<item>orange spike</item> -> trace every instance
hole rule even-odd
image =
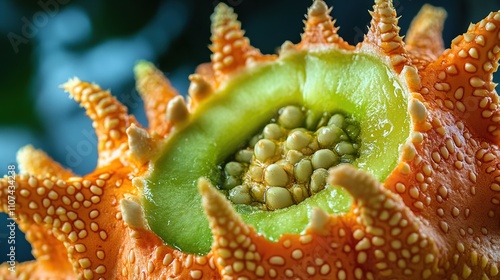
[[[32,145],[27,145],[20,149],[17,154],[17,160],[19,167],[23,173],[27,173],[32,175],[55,176],[59,178],[64,179],[75,176],[71,171],[66,169],[47,155],[46,153],[41,150],[34,149]]]
[[[370,13],[372,17],[371,26],[362,44],[363,47],[366,44],[377,46],[378,50],[382,52],[390,58],[392,64],[399,73],[408,60],[406,50],[405,50],[402,38],[399,34],[400,28],[398,25],[398,19],[391,0],[375,0],[375,3],[373,7],[373,12]]]
[[[97,262],[91,262],[88,258],[84,258],[86,251],[96,252],[101,245],[100,243],[106,241],[111,234],[110,229],[94,226],[89,222],[84,222],[89,215],[95,217],[94,221],[103,225],[102,221],[103,217],[99,217],[100,212],[95,207],[101,200],[102,194],[106,192],[102,187],[101,183],[94,179],[93,181],[88,180],[84,181],[80,178],[70,178],[68,182],[46,177],[23,176],[16,179],[18,185],[17,192],[26,199],[16,207],[16,214],[20,219],[20,228],[33,235],[28,234],[29,239],[39,240],[40,236],[45,237],[58,249],[65,248],[61,265],[68,262],[75,263],[81,263],[81,269],[78,269],[80,276],[88,275],[101,264]],[[33,244],[35,252],[39,252],[38,257],[48,254],[52,258],[61,257],[59,252],[50,253],[42,246],[38,248],[36,244],[40,245],[44,242],[37,242]],[[80,201],[66,195],[80,193],[82,200]],[[59,270],[58,266],[47,268],[43,269],[49,271]],[[2,206],[7,204],[6,198],[2,197],[1,202]],[[34,229],[42,231],[39,237]],[[105,179],[95,178],[105,183]]]
[[[32,253],[37,259],[37,263],[24,263],[15,268],[20,274],[24,273],[27,278],[31,279],[35,278],[38,273],[46,277],[51,275],[55,278],[60,278],[69,279],[74,276],[68,257],[68,253],[65,247],[59,238],[61,238],[62,223],[59,217],[56,216],[56,208],[52,201],[55,196],[61,197],[59,190],[64,190],[65,186],[65,182],[61,180],[56,180],[42,176],[36,177],[23,174],[15,178],[16,186],[15,194],[27,199],[25,200],[16,200],[16,204],[15,209],[9,209],[9,203],[8,190],[10,183],[6,178],[0,180],[0,207],[13,218],[15,218],[21,230],[26,233],[26,238],[32,246]],[[0,276],[5,273],[0,269]],[[47,215],[48,212],[54,215]]]
[[[81,106],[85,108],[88,116],[93,120],[93,124],[98,140],[98,146],[99,156],[97,166],[100,167],[106,165],[106,163],[119,157],[127,147],[127,139],[126,130],[129,125],[136,121],[127,115],[127,108],[111,95],[109,91],[103,91],[98,85],[80,81],[78,78],[71,79],[62,86]]]
[[[51,229],[46,228],[44,225],[32,224],[28,226],[24,225],[19,226],[22,231],[25,232],[25,237],[32,247],[32,253],[37,261],[32,269],[32,276],[39,274],[37,273],[43,274],[47,272],[52,272],[52,277],[62,279],[62,278],[69,279],[74,277],[71,264],[68,260],[68,256],[67,251],[63,243],[58,240]],[[26,268],[18,267],[20,272]],[[37,277],[29,277],[30,280]],[[26,264],[22,263],[21,266]]]
[[[201,178],[198,183],[199,190],[203,198],[202,202],[205,212],[209,219],[210,224],[214,234],[214,242],[212,248],[216,264],[226,277],[231,277],[235,273],[240,273],[244,269],[255,271],[255,267],[259,262],[261,257],[256,251],[256,246],[253,242],[252,237],[256,237],[255,231],[245,224],[241,219],[234,211],[229,203],[211,184],[207,179]],[[252,255],[252,258],[247,258],[251,263],[252,268],[248,269],[248,264],[246,265],[241,261],[237,262],[231,254],[237,247],[242,255]],[[232,249],[227,248],[231,242]],[[249,273],[247,277],[253,274]]]
[[[178,93],[161,71],[156,68],[153,64],[145,61],[141,61],[135,66],[134,70],[136,78],[136,87],[141,96],[144,101],[145,110],[149,125],[149,130],[152,134],[153,132],[163,137],[167,136],[171,128],[171,124],[166,121],[165,115],[168,102],[173,98],[179,95]]]
[[[456,113],[467,123],[471,124],[471,128],[481,136],[491,140],[500,139],[500,111],[498,107],[499,101],[492,78],[493,74],[498,69],[498,60],[500,56],[500,41],[499,37],[500,25],[500,12],[493,12],[477,24],[470,27],[468,32],[454,39],[450,49],[445,51],[436,61],[427,67],[423,75],[423,84],[428,87],[429,91],[441,101],[445,108]]]
[[[330,15],[331,11],[323,0],[315,0],[308,10],[307,19],[305,23],[305,27],[301,42],[299,43],[298,48],[307,48],[307,45],[312,45],[316,44],[323,45],[334,44],[343,49],[355,49],[346,42],[337,33],[339,28],[334,26],[335,22]]]
[[[273,57],[267,57],[262,55],[259,50],[251,46],[248,38],[244,36],[244,32],[241,28],[241,23],[237,20],[237,16],[230,7],[223,3],[219,3],[215,9],[215,13],[211,16],[212,24],[211,28],[212,34],[211,38],[212,44],[210,48],[213,53],[211,57],[212,65],[214,72],[216,82],[221,83],[225,76],[233,72],[237,69],[244,66],[248,63],[261,60],[271,59]]]
[[[16,201],[16,206],[12,208],[9,202],[9,188],[12,184],[6,177],[0,180],[0,209],[14,219],[22,231],[25,232],[25,237],[32,247],[32,253],[38,262],[28,262],[17,264],[15,272],[9,271],[7,266],[0,266],[0,278],[5,275],[18,276],[13,279],[33,279],[37,274],[59,278],[69,279],[74,276],[70,262],[68,260],[66,248],[57,238],[54,231],[50,228],[45,226],[41,215],[33,216],[26,213],[26,208],[34,207],[34,204],[25,204],[18,199]],[[17,176],[12,180],[16,182],[16,186],[15,194],[24,198],[32,196],[38,190],[34,188],[32,183],[35,177],[24,174]],[[27,146],[20,151],[28,152],[31,147]],[[30,169],[37,165],[28,165],[27,168]],[[34,152],[46,154],[40,151],[33,150]],[[36,161],[37,164],[43,161]]]
[[[31,243],[36,261],[17,264],[15,273],[10,272],[7,265],[0,266],[0,278],[13,275],[20,279],[97,279],[101,277],[108,279],[138,279],[144,275],[148,275],[149,279],[160,279],[166,277],[205,279],[212,279],[216,276],[210,254],[204,257],[196,257],[181,252],[164,245],[162,240],[146,227],[141,207],[136,196],[138,186],[137,180],[123,180],[131,171],[115,161],[115,165],[110,167],[113,173],[94,173],[83,178],[75,177],[60,180],[43,176],[20,175],[15,178],[17,186],[15,192],[24,199],[17,200],[13,215],[21,230],[25,232],[27,240]],[[8,193],[10,182],[4,177],[0,182],[0,209],[6,213],[10,213]]]
[[[63,259],[68,257],[63,246],[60,252],[60,245],[52,247],[50,246],[54,245],[52,242],[53,237],[46,240],[45,241],[44,247],[49,248],[54,255],[61,255],[61,258],[57,258],[52,256],[42,261],[27,261],[20,263],[16,263],[14,272],[11,266],[6,262],[0,264],[0,279],[12,280],[19,279],[75,279],[75,275],[72,267],[68,261]],[[37,241],[41,243],[42,239]],[[27,241],[31,243],[31,239]]]
[[[245,277],[249,279],[270,279],[274,278],[299,279],[354,279],[354,270],[345,269],[337,264],[345,262],[346,268],[354,261],[353,255],[344,252],[346,244],[348,247],[350,236],[345,235],[352,226],[353,221],[346,221],[341,217],[331,217],[319,210],[315,210],[309,227],[303,235],[284,234],[277,242],[270,242],[264,237],[256,233],[253,227],[245,224],[232,208],[230,203],[205,179],[201,179],[198,184],[200,192],[203,198],[203,206],[213,232],[214,238],[212,249],[215,262],[221,272],[223,278]],[[315,263],[303,262],[310,256],[315,256]]]
[[[444,43],[442,37],[442,33],[445,17],[446,19],[446,11],[442,8],[435,7],[426,3],[412,21],[405,40],[407,51],[412,55],[412,63],[421,69],[428,64],[436,60],[444,51]]]
[[[425,278],[425,274],[436,273],[437,260],[435,256],[439,255],[438,246],[430,234],[434,225],[429,227],[421,223],[412,210],[406,206],[399,196],[388,190],[371,175],[350,165],[341,165],[330,170],[329,184],[342,186],[353,196],[355,208],[351,212],[360,213],[361,228],[352,227],[354,240],[353,246],[357,256],[357,262],[363,266],[376,268],[375,275],[389,276],[394,279],[404,279],[409,277],[408,271],[424,271],[420,277]],[[409,257],[412,261],[406,261],[404,266],[395,266],[391,268],[381,265],[391,252],[397,256],[405,256],[404,247],[414,245]],[[374,247],[379,250],[370,249]]]

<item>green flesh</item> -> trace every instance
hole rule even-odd
[[[341,110],[350,114],[360,123],[361,139],[360,155],[354,164],[383,181],[394,168],[399,158],[399,148],[409,136],[410,124],[407,108],[407,98],[398,80],[381,60],[370,55],[347,53],[336,49],[322,52],[301,52],[241,74],[235,78],[225,87],[199,106],[186,125],[171,135],[146,182],[144,190],[146,216],[151,229],[169,245],[188,253],[205,254],[209,252],[212,242],[211,232],[201,206],[201,197],[198,192],[197,181],[200,177],[206,177],[216,185],[220,185],[220,164],[224,162],[246,141],[267,123],[281,107],[288,105],[304,106],[317,113],[319,118],[322,113]],[[330,187],[297,205],[274,211],[263,211],[244,206],[235,207],[245,221],[253,226],[270,240],[276,240],[284,233],[299,233],[305,228],[309,220],[309,213],[312,208],[318,206],[330,213],[346,213],[349,209],[352,199],[342,188]]]

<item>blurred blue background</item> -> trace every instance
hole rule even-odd
[[[135,89],[132,69],[137,60],[144,59],[152,61],[162,70],[181,93],[186,94],[188,86],[188,77],[198,64],[209,60],[210,15],[218,1],[172,0],[135,1],[127,0],[90,1],[78,0],[0,0],[0,174],[6,174],[8,164],[15,164],[15,156],[18,149],[28,143],[45,151],[63,165],[81,175],[91,172],[96,164],[95,136],[89,120],[82,109],[63,92],[58,86],[75,76],[83,80],[95,82],[105,89],[110,89],[117,98],[126,105],[142,124],[147,125],[140,99]],[[304,16],[311,0],[290,1],[282,0],[231,0],[225,2],[234,8],[252,44],[264,53],[273,53],[286,39],[296,43],[300,41]],[[491,11],[500,9],[500,1],[483,0],[439,1],[425,1],[446,8],[448,15],[445,25],[444,37],[447,48],[454,37],[466,31],[469,23],[479,21]],[[372,7],[373,1],[327,1],[329,6],[334,6],[332,14],[341,28],[339,34],[352,45],[361,41],[371,18],[367,11]],[[411,20],[425,2],[414,0],[395,0],[394,4],[400,16],[401,34],[405,34]],[[7,259],[7,241],[6,215],[0,214],[0,263]],[[17,261],[23,261],[32,258],[29,247],[18,232]]]

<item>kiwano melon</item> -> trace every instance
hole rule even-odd
[[[31,244],[36,261],[17,264],[14,272],[7,262],[0,267],[0,279],[397,279],[500,279],[500,165],[499,156],[500,108],[491,73],[497,70],[500,50],[500,12],[492,13],[453,41],[450,49],[444,50],[441,35],[445,11],[426,5],[416,16],[405,39],[399,35],[398,18],[391,1],[375,0],[369,31],[360,45],[350,46],[339,35],[324,1],[315,0],[309,9],[301,42],[284,42],[277,55],[263,55],[248,42],[232,9],[219,3],[212,17],[212,62],[200,65],[190,79],[189,97],[183,98],[150,62],[139,62],[135,69],[138,90],[144,100],[149,126],[144,128],[127,111],[126,107],[97,85],[73,78],[62,86],[87,111],[98,136],[98,162],[95,171],[81,178],[29,145],[17,153],[22,174],[12,172],[0,180],[0,204],[3,211],[14,216]],[[16,212],[11,212],[11,196],[16,195]]]

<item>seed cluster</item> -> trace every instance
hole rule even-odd
[[[343,113],[325,113],[317,120],[311,111],[297,106],[288,106],[280,109],[277,116],[249,141],[248,145],[236,152],[232,160],[223,165],[223,181],[222,188],[233,203],[250,205],[259,207],[265,210],[273,210],[287,207],[298,203],[326,188],[327,169],[341,163],[352,163],[358,157],[360,128],[358,124],[350,117]]]

